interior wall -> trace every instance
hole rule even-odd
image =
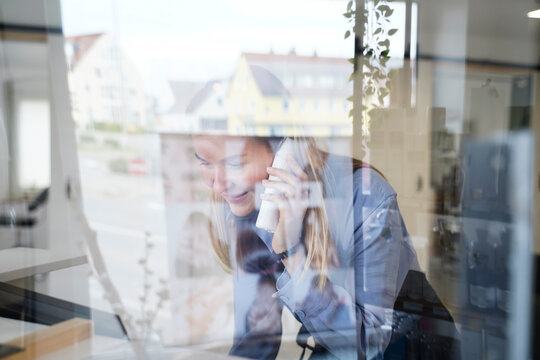
[[[471,122],[477,114],[471,112],[470,103],[489,90],[483,83],[500,73],[503,78],[532,73],[527,68],[538,66],[540,46],[539,30],[540,20],[526,19],[526,12],[536,6],[534,0],[524,0],[514,4],[497,4],[495,12],[484,11],[490,4],[485,1],[476,2],[467,0],[453,1],[418,1],[418,48],[420,60],[416,64],[416,89],[411,89],[411,67],[408,60],[393,79],[390,108],[373,126],[370,145],[370,162],[383,172],[397,192],[400,207],[408,229],[417,242],[421,262],[427,265],[428,247],[421,239],[429,239],[434,227],[434,210],[437,206],[435,192],[431,187],[433,166],[444,162],[444,158],[436,159],[431,145],[434,134],[442,130],[455,136],[455,156],[459,156],[459,139],[461,134],[484,137],[490,133],[508,131],[508,124],[481,124],[493,109],[487,107],[481,114],[483,119],[477,119],[476,129],[471,128]],[[540,182],[540,146],[540,115],[535,106],[539,101],[538,76],[534,76],[535,89],[533,97],[531,127],[536,140],[534,192],[536,215],[540,208],[539,192]],[[540,254],[540,225],[535,221],[535,250]],[[440,111],[443,119],[441,130],[434,124],[434,111]],[[501,116],[508,121],[508,104],[502,105]],[[411,90],[415,91],[416,105],[411,107]],[[497,16],[509,23],[496,22]],[[480,110],[479,104],[475,104],[474,111]]]
[[[9,115],[7,107],[7,91],[5,83],[0,83],[0,169],[10,169],[10,159],[9,130],[9,125],[7,121]],[[9,171],[0,171],[0,201],[6,200],[9,196]],[[3,66],[0,62],[0,67],[4,67]]]
[[[540,219],[540,74],[537,70],[533,78],[534,84],[535,84],[532,108],[532,114],[531,125],[534,141],[534,161],[533,178],[532,182],[533,186],[533,207],[531,216],[533,220],[531,223],[533,224],[533,237],[534,241],[533,248],[536,255],[540,255],[540,221],[537,220]]]
[[[64,51],[64,38],[61,32],[61,14],[60,1],[43,1],[24,0],[15,2],[0,2],[0,22],[34,28],[32,32],[12,33],[4,30],[0,45],[0,80],[2,84],[3,99],[2,107],[8,137],[11,144],[9,166],[1,173],[9,175],[9,182],[2,176],[0,190],[4,189],[4,198],[20,198],[24,196],[22,189],[18,189],[16,176],[18,156],[16,152],[17,124],[16,105],[22,99],[38,98],[49,102],[51,158],[51,181],[46,209],[46,216],[40,219],[43,223],[38,226],[40,231],[35,236],[34,242],[37,247],[64,254],[75,255],[84,253],[85,249],[83,236],[78,217],[72,206],[83,206],[76,200],[81,198],[79,180],[78,156],[67,81],[67,68]],[[36,290],[43,293],[80,304],[89,305],[88,265],[48,273],[41,282],[35,284]],[[6,186],[11,188],[6,194]]]

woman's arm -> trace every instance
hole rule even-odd
[[[356,312],[358,328],[358,340],[361,344],[360,348],[368,359],[372,354],[383,353],[391,339],[392,321],[392,313],[394,304],[404,279],[410,268],[418,269],[415,253],[409,243],[408,235],[398,208],[395,194],[388,197],[377,207],[372,210],[369,208],[355,209],[355,231],[354,256],[355,278]],[[366,219],[361,223],[356,220],[364,217]]]
[[[406,232],[397,205],[395,195],[386,197],[377,207],[360,206],[355,200],[354,213],[354,245],[351,251],[351,265],[348,269],[343,263],[341,269],[328,271],[330,277],[322,291],[318,286],[318,273],[312,269],[302,275],[301,253],[286,261],[287,271],[278,279],[276,296],[280,298],[306,327],[317,342],[339,358],[370,358],[384,351],[390,339],[392,325],[387,323],[391,317],[391,310],[404,277],[410,265],[409,257],[413,255],[406,244]],[[352,286],[341,280],[348,278],[354,279]],[[335,285],[339,281],[344,286]]]
[[[334,245],[341,251],[341,265],[337,268],[322,269],[328,275],[325,287],[319,286],[320,274],[312,269],[304,271],[306,251],[299,251],[292,257],[284,261],[287,271],[278,279],[276,295],[305,326],[318,343],[340,358],[371,357],[384,351],[391,337],[391,323],[387,324],[387,318],[392,319],[391,313],[399,288],[415,257],[408,243],[406,230],[397,205],[396,194],[382,177],[369,168],[362,168],[355,171],[351,182],[339,181],[330,186],[343,187],[341,197],[325,200],[338,202],[333,212],[328,213],[328,224],[335,229],[333,236]],[[277,203],[280,210],[280,219],[272,243],[275,252],[280,252],[295,245],[299,238],[298,224],[302,223],[308,204],[304,201],[302,184],[308,176],[290,159],[289,164],[291,172],[279,169],[268,169],[270,173],[280,178],[280,182],[265,182],[279,193],[264,198]],[[344,188],[352,185],[350,195]]]

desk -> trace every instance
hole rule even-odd
[[[95,334],[89,338],[72,344],[52,353],[38,357],[38,359],[46,360],[69,359],[76,359],[85,358],[89,356],[99,354],[115,348],[122,344],[126,344],[128,340],[96,335]],[[48,328],[49,326],[17,320],[2,318],[0,316],[0,342],[4,343],[15,338],[18,338],[36,331]]]
[[[38,274],[66,268],[87,263],[87,259],[86,255],[72,255],[50,250],[20,247],[5,249],[0,250],[0,282],[7,282]]]
[[[106,360],[129,359],[160,359],[183,360],[232,360],[241,358],[227,355],[227,350],[230,346],[230,344],[223,349],[217,348],[218,352],[214,352],[213,346],[183,347],[164,347],[155,343],[145,345],[133,343],[131,343],[125,339],[121,339],[93,334],[91,337],[74,343],[56,351],[36,358],[40,360],[87,359]],[[4,342],[33,332],[39,330],[48,328],[48,326],[10,319],[0,318],[0,342]],[[136,356],[134,350],[134,346],[141,351],[141,358]]]

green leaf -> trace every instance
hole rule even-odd
[[[351,18],[352,14],[352,12],[345,12],[347,13],[343,13],[343,16],[347,18]]]
[[[380,55],[383,57],[387,57],[389,53],[389,49],[385,49],[387,50],[382,51]]]
[[[388,17],[389,17],[393,14],[394,10],[392,9],[390,9],[386,11],[385,16]]]
[[[347,61],[352,64],[356,63],[355,62],[355,58],[348,58]]]
[[[354,1],[350,0],[347,5],[347,10],[349,13],[352,9],[353,2]]]
[[[349,30],[347,31],[346,32],[344,36],[344,39],[346,39],[350,36],[351,32]]]
[[[379,20],[380,15],[377,11],[375,14],[376,14],[376,19]]]
[[[353,117],[354,109],[351,109],[349,112],[348,117]]]
[[[391,10],[389,6],[387,5],[381,5],[377,7],[377,10],[380,10],[381,12]]]
[[[381,28],[380,28],[376,29],[376,31],[372,34],[375,35],[376,35],[382,32],[383,29]]]
[[[388,35],[391,36],[395,34],[398,30],[399,29],[392,29],[388,31]]]
[[[350,81],[348,82],[353,81],[354,77],[354,73],[352,73],[349,78],[348,81]]]
[[[352,102],[354,101],[354,96],[351,96],[346,99],[346,100]]]
[[[389,48],[390,42],[387,38],[386,40],[378,42],[378,45],[384,47]]]

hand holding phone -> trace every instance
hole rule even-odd
[[[302,140],[287,138],[281,142],[278,150],[275,155],[272,167],[289,171],[286,160],[289,155],[296,161],[301,168],[305,168],[307,161],[307,141]],[[277,205],[271,201],[263,200],[259,212],[256,224],[256,226],[270,232],[275,232],[278,224],[279,216],[279,210]],[[271,194],[276,193],[276,190],[270,188],[266,188],[264,194]],[[270,175],[269,180],[279,181],[280,179],[274,176]]]

